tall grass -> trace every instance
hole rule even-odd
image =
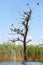
[[[43,47],[35,46],[27,46],[27,57],[32,59],[33,61],[37,60],[35,61],[43,61]]]
[[[23,61],[24,60],[23,57],[24,57],[23,54],[24,56],[23,50],[23,46],[21,45],[17,45],[9,43],[5,44],[0,44],[0,61]],[[26,53],[27,51],[27,61],[43,61],[43,47],[35,46],[30,45],[32,46],[27,46]]]

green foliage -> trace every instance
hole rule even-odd
[[[15,45],[11,44],[7,43],[9,44],[0,44],[0,54],[13,54],[13,53],[15,49]]]
[[[35,58],[40,59],[42,56],[43,58],[43,47],[35,46],[27,46],[27,57],[31,57],[37,59]]]

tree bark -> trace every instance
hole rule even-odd
[[[28,20],[26,23],[26,29],[24,39],[24,61],[27,61],[26,50],[26,40],[28,29]]]

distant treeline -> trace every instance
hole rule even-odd
[[[9,43],[5,44],[0,44],[0,61],[24,61],[24,58],[23,60],[24,56],[23,48],[24,50],[23,45],[17,45]],[[26,50],[27,56],[27,61],[42,61],[43,63],[43,47],[35,46],[30,45],[29,47],[28,45]]]

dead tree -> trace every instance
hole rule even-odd
[[[10,40],[14,42],[19,41],[23,42],[24,48],[24,61],[28,60],[27,59],[26,54],[26,43],[29,43],[27,42],[32,41],[30,40],[26,41],[27,35],[29,28],[28,24],[32,13],[31,9],[28,13],[28,11],[23,13],[25,14],[23,15],[25,15],[23,22],[22,20],[22,25],[24,26],[24,30],[22,30],[15,28],[10,28],[11,31],[15,32],[20,35],[23,36],[23,40],[22,41],[19,37],[16,39]],[[13,24],[12,25],[13,27]],[[24,31],[24,32],[23,33],[23,31]]]
[[[23,39],[22,41],[19,37],[16,39],[10,40],[13,42],[19,41],[23,42],[24,48],[24,61],[27,61],[26,52],[26,43],[29,43],[27,42],[32,41],[30,40],[26,41],[28,32],[29,30],[29,26],[28,25],[32,12],[32,11],[29,6],[30,11],[24,12],[24,15],[21,15],[24,17],[22,23],[22,24],[24,27],[24,29],[22,31],[19,27],[19,29],[12,27],[14,28],[10,28],[11,31],[15,32],[23,37]],[[36,4],[39,5],[39,3]],[[29,5],[28,3],[27,5]],[[13,24],[12,25],[13,27]]]

